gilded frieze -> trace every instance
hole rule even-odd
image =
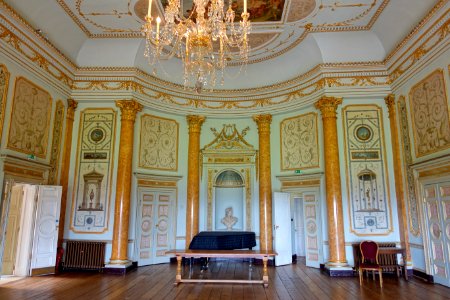
[[[392,218],[389,194],[385,152],[385,143],[383,131],[381,108],[373,105],[362,106],[352,105],[346,106],[343,110],[344,136],[345,149],[347,178],[348,196],[351,231],[357,235],[388,235],[392,230]]]
[[[449,104],[447,98],[443,70],[439,69],[434,72],[412,87],[410,93],[410,103],[412,119],[412,125],[414,136],[415,153],[416,157],[420,157],[446,149],[450,147],[450,141]]]
[[[418,201],[416,196],[416,192],[414,184],[414,178],[413,171],[411,165],[413,162],[411,144],[408,122],[408,113],[404,96],[400,96],[398,103],[398,108],[400,120],[400,128],[402,140],[403,151],[403,157],[405,164],[406,183],[407,187],[406,191],[407,193],[408,209],[410,228],[410,232],[415,236],[420,236],[420,223],[418,207]]]
[[[178,130],[179,126],[177,121],[145,114],[141,118],[140,140],[139,153],[139,167],[143,168],[176,171],[178,164]]]
[[[429,53],[444,41],[448,37],[448,33],[450,30],[450,22],[449,15],[447,14],[441,18],[434,23],[427,31],[419,38],[420,42],[414,50],[409,53],[405,53],[405,55],[400,57],[396,62],[390,64],[397,66],[390,73],[389,77],[391,82],[395,82],[399,78],[407,71],[417,64],[423,57]],[[403,60],[402,61],[398,63],[399,60]]]
[[[283,120],[280,125],[281,149],[281,170],[305,169],[319,167],[319,151],[318,140],[317,117],[317,113],[310,113],[301,115]]]
[[[5,65],[0,64],[0,137],[2,137],[3,130],[3,126],[5,111],[7,100],[8,91],[10,74],[9,73]]]
[[[64,113],[65,107],[62,101],[58,99],[56,106],[53,125],[52,144],[51,146],[50,161],[51,168],[49,173],[48,184],[53,185],[57,183],[58,175],[59,157],[61,148],[62,140],[62,134],[64,117]]]
[[[15,49],[15,51],[25,56],[31,62],[37,67],[45,71],[55,79],[61,83],[67,88],[72,86],[73,80],[69,76],[66,71],[62,71],[61,68],[42,55],[42,49],[37,50],[28,43],[23,40],[4,25],[0,23],[0,39],[1,39]]]
[[[72,204],[72,213],[71,230],[80,233],[102,233],[108,229],[109,206],[111,190],[111,182],[113,166],[114,146],[116,119],[116,112],[111,109],[87,109],[81,112],[79,128],[79,137],[77,151],[76,171]]]
[[[7,148],[13,150],[45,159],[47,152],[52,105],[52,100],[49,93],[30,81],[22,77],[16,78],[10,124]]]

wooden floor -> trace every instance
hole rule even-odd
[[[124,276],[95,273],[82,273],[68,272],[56,275],[26,278],[0,285],[0,300],[6,300],[31,299],[35,300],[44,299],[73,299],[84,300],[107,299],[230,299],[236,300],[241,299],[335,299],[382,299],[397,300],[406,299],[410,300],[417,299],[450,299],[450,289],[440,285],[429,284],[417,279],[413,279],[407,282],[403,279],[385,275],[383,288],[378,287],[380,282],[367,278],[361,288],[357,277],[347,278],[331,278],[316,269],[308,268],[300,264],[277,267],[269,267],[269,287],[265,288],[259,284],[211,284],[201,283],[193,284],[187,283],[174,286],[176,268],[175,264],[165,264],[141,267]],[[247,263],[234,261],[218,261],[210,263],[210,269],[200,274],[198,265],[194,267],[193,277],[216,278],[261,278],[262,266],[254,266],[250,273]],[[184,276],[189,276],[189,267],[183,268]]]

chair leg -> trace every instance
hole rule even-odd
[[[379,272],[380,284],[381,289],[383,286],[382,271],[381,267],[378,271]]]
[[[360,285],[362,285],[363,281],[363,271],[360,269],[358,269],[359,277]]]
[[[372,279],[375,280],[375,270],[372,270]]]

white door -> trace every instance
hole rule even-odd
[[[308,193],[304,192],[303,195],[304,228],[305,243],[306,259],[306,266],[317,268],[320,268],[321,254],[320,247],[321,243],[319,213],[318,196],[314,193]]]
[[[32,246],[34,231],[36,211],[35,209],[36,199],[36,194],[39,186],[26,184],[22,186],[23,196],[23,201],[21,217],[21,221],[18,246],[17,247],[18,250],[14,275],[19,276],[29,276],[30,270]]]
[[[292,255],[291,224],[290,201],[290,194],[288,193],[275,192],[273,196],[273,212],[274,240],[275,242],[274,249],[278,254],[275,259],[275,265],[277,266],[284,265],[292,263]]]
[[[22,205],[23,201],[23,191],[21,185],[12,186],[11,195],[7,217],[8,218],[7,223],[5,235],[4,251],[2,265],[1,274],[6,275],[12,275],[15,268],[15,264],[20,226]]]
[[[166,263],[170,261],[169,257],[165,255],[166,251],[174,247],[175,240],[174,225],[174,215],[175,197],[176,193],[173,191],[165,191],[146,188],[141,188],[139,191],[139,205],[137,215],[138,265],[140,266],[152,264]]]
[[[39,186],[37,201],[35,228],[34,232],[32,256],[31,267],[31,274],[36,275],[49,273],[53,273],[55,268],[59,220],[61,194],[62,190],[60,186]]]
[[[426,222],[429,240],[429,245],[428,249],[431,261],[431,268],[433,275],[434,282],[450,287],[450,217],[450,182],[430,184],[424,185],[424,195],[426,215]]]

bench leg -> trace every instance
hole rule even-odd
[[[264,257],[263,258],[263,284],[266,289],[268,286],[268,268],[267,270],[268,257],[266,256]]]
[[[182,257],[180,256],[176,256],[177,260],[177,265],[176,276],[176,280],[174,284],[176,287],[181,281],[181,269]]]

